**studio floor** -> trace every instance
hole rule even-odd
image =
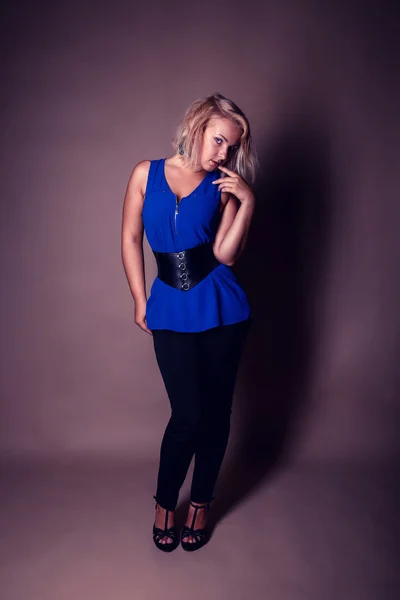
[[[2,600],[178,600],[182,598],[216,600],[394,600],[400,598],[400,576],[397,549],[400,538],[400,515],[395,468],[391,465],[310,464],[277,470],[245,496],[228,505],[221,487],[210,516],[211,540],[199,552],[187,553],[180,547],[170,554],[161,553],[153,544],[151,533],[154,515],[153,489],[157,465],[153,463],[136,464],[123,461],[96,461],[24,462],[15,460],[1,463],[1,490],[0,587]],[[184,523],[191,470],[181,492],[177,515],[178,526]]]

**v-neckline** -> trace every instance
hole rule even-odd
[[[200,189],[200,188],[203,184],[210,173],[208,170],[205,175],[199,184],[187,195],[178,200],[177,196],[172,190],[170,186],[166,177],[165,170],[165,165],[166,157],[165,159],[164,157],[162,166],[163,168],[163,175],[166,185],[169,190],[174,196],[176,198],[177,204],[181,204],[182,200],[187,198],[191,196]]]

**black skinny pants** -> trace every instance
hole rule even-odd
[[[193,502],[204,503],[211,501],[213,497],[213,491],[225,453],[229,437],[233,395],[240,358],[251,320],[194,333],[182,333],[169,330],[152,330],[156,357],[171,406],[171,416],[166,428],[161,445],[156,498],[160,506],[173,511],[176,506],[180,489],[184,481],[193,456],[195,461],[190,497]]]

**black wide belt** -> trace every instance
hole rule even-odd
[[[153,252],[157,262],[159,279],[165,283],[177,289],[184,291],[188,291],[201,281],[215,268],[221,264],[216,258],[213,252],[213,243],[208,243],[182,251],[169,253],[159,252]]]

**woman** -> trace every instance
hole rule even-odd
[[[251,313],[247,298],[231,269],[244,249],[254,211],[255,197],[250,185],[256,176],[257,160],[252,144],[249,123],[243,112],[232,101],[217,93],[195,101],[190,105],[178,127],[173,142],[176,154],[168,158],[141,161],[134,168],[128,184],[123,208],[122,245],[123,264],[135,305],[135,322],[144,331],[153,336],[155,354],[172,409],[162,442],[156,496],[156,512],[152,538],[158,548],[169,553],[180,543],[174,523],[174,513],[179,493],[194,455],[195,461],[188,518],[181,534],[181,545],[186,550],[196,550],[206,542],[206,523],[214,488],[228,442],[233,393],[239,361],[251,319]],[[150,296],[146,299],[143,251],[143,234],[144,230],[157,262],[158,274],[152,286]]]

